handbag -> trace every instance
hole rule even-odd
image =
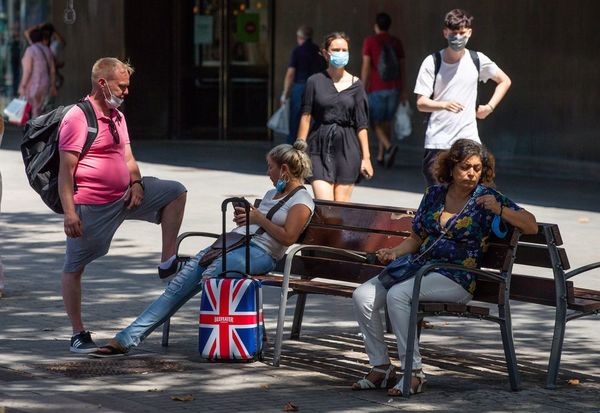
[[[276,133],[285,135],[289,135],[289,104],[287,100],[270,118],[267,123],[267,127]]]
[[[19,97],[20,98],[14,98],[4,110],[3,112],[5,116],[7,116],[9,124],[10,123],[18,126],[22,126],[26,124],[31,110],[31,106],[23,96],[23,98]]]
[[[459,212],[453,216],[450,224],[443,228],[441,233],[437,239],[424,251],[415,257],[414,254],[407,254],[399,257],[387,264],[383,271],[377,276],[384,288],[389,289],[394,285],[407,280],[413,277],[423,264],[420,260],[428,254],[432,249],[447,233],[451,228],[470,202],[475,199],[475,193],[465,204]]]
[[[223,246],[225,246],[225,253],[229,252],[244,245],[247,237],[249,242],[252,237],[263,233],[266,231],[260,226],[255,233],[249,236],[233,231],[222,234],[217,239],[209,248],[199,261],[199,265],[205,268],[213,262],[217,258],[223,254]],[[271,220],[275,213],[297,192],[302,189],[307,189],[303,186],[298,186],[282,199],[267,212],[266,219]],[[249,205],[246,200],[246,213],[249,213]]]

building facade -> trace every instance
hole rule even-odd
[[[481,139],[496,154],[500,167],[534,174],[600,179],[600,118],[596,113],[600,92],[593,81],[600,59],[600,32],[595,27],[595,17],[600,10],[600,3],[593,0],[564,1],[508,0],[497,2],[434,0],[308,0],[90,0],[74,2],[76,17],[74,24],[64,24],[64,12],[67,1],[50,0],[30,3],[48,4],[48,17],[66,39],[64,76],[66,81],[60,93],[61,102],[70,102],[88,93],[90,66],[100,56],[113,56],[128,59],[136,69],[125,108],[132,133],[138,139],[174,139],[271,140],[265,125],[269,115],[277,105],[290,52],[295,45],[296,28],[301,24],[313,26],[317,42],[329,31],[343,30],[351,37],[349,72],[359,75],[362,39],[372,33],[375,13],[386,10],[393,18],[391,32],[403,40],[407,58],[407,84],[411,93],[423,57],[445,46],[441,28],[444,12],[459,5],[475,15],[473,34],[468,47],[485,52],[511,77],[513,84],[507,96],[491,117],[479,123]],[[413,134],[403,142],[402,149],[415,153],[415,163],[420,161],[424,131],[423,118],[417,113],[414,117]],[[491,93],[493,84],[480,87],[484,103]],[[19,0],[0,0],[1,5],[15,4]],[[410,101],[414,108],[414,95],[410,93]]]

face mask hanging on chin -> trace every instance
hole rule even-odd
[[[109,93],[109,97],[106,96],[106,93],[103,88],[103,92],[107,106],[112,109],[116,109],[121,106],[124,100],[124,99],[119,98],[113,94],[107,84],[105,84],[106,88],[107,88]]]

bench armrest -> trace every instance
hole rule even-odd
[[[364,254],[360,254],[353,251],[339,248],[325,246],[306,244],[301,244],[296,247],[292,248],[287,254],[286,252],[286,257],[291,254],[296,255],[300,251],[317,251],[333,253],[338,255],[342,257],[349,258],[359,259],[361,261],[366,261],[366,257]]]
[[[506,281],[506,279],[500,275],[483,270],[475,268],[468,268],[461,265],[449,263],[434,263],[425,265],[418,270],[415,276],[420,278],[428,273],[432,272],[439,269],[454,269],[464,271],[485,279],[501,283]]]
[[[595,262],[575,269],[565,273],[565,280],[567,280],[577,275],[584,273],[593,269],[600,268],[600,262]]]
[[[197,232],[194,231],[190,232],[186,232],[179,235],[176,240],[176,256],[179,257],[179,249],[181,242],[185,239],[189,237],[204,237],[217,238],[221,235],[219,234],[207,232]]]

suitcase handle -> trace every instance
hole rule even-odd
[[[221,205],[222,215],[222,234],[226,234],[226,216],[227,208],[228,204],[233,203],[243,203],[244,205],[246,216],[247,217],[245,225],[246,231],[245,248],[245,255],[246,273],[250,273],[250,225],[248,217],[250,212],[250,204],[245,198],[241,197],[232,197],[224,200]],[[227,272],[226,259],[227,254],[226,249],[225,235],[223,235],[223,244],[222,265],[223,273]]]

